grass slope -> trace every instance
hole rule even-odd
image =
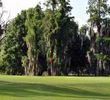
[[[110,78],[108,77],[31,77],[21,76],[23,77],[17,76],[0,76],[0,100],[110,100]]]

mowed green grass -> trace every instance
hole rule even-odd
[[[41,77],[19,76],[7,76],[1,75],[0,78],[0,100],[110,100],[110,77]]]

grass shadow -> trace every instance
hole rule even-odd
[[[37,96],[35,97],[40,96],[56,97],[63,97],[78,98],[93,98],[106,100],[110,100],[110,95],[109,93],[105,94],[97,92],[94,92],[90,90],[86,90],[81,88],[74,87],[70,88],[69,87],[65,85],[66,86],[60,85],[53,85],[45,84],[41,83],[43,84],[35,83],[37,84],[33,83],[23,83],[19,82],[21,83],[10,82],[4,81],[0,81],[0,95],[8,96],[21,97],[26,97]]]

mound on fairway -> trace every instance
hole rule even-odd
[[[15,76],[0,76],[0,100],[110,100],[110,78],[108,77],[37,77]]]

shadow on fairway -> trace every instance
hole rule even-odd
[[[65,86],[64,87],[60,85],[59,87],[59,85],[55,86],[56,85],[41,84],[35,83],[37,84],[33,83],[32,84],[30,83],[16,83],[12,82],[0,81],[0,95],[8,96],[21,97],[26,97],[37,96],[35,97],[42,96],[58,97],[63,97],[78,98],[93,98],[97,99],[97,98],[99,99],[110,100],[110,94],[105,94],[94,92],[93,92],[90,90],[86,90],[73,87],[74,88],[69,88]]]

